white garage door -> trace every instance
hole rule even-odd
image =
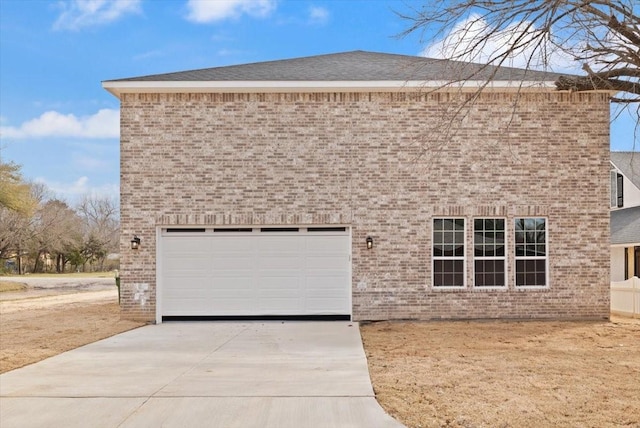
[[[250,316],[273,315],[351,315],[350,280],[350,240],[348,228],[336,228],[320,228],[162,229],[160,248],[160,311],[163,316]]]

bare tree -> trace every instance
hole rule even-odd
[[[33,224],[33,236],[29,243],[31,247],[34,263],[33,272],[39,271],[39,264],[42,256],[53,257],[56,259],[56,271],[61,272],[64,268],[65,255],[82,244],[82,226],[81,219],[65,202],[54,199],[46,202],[37,210]]]
[[[119,207],[116,200],[112,198],[85,195],[75,210],[82,219],[84,224],[84,246],[83,250],[80,254],[83,261],[92,263],[96,261],[100,264],[99,269],[102,270],[106,256],[111,252],[116,252],[118,247],[120,222],[119,224]]]
[[[584,75],[569,75],[558,77],[556,87],[562,90],[585,91],[597,89],[609,90],[616,94],[611,97],[612,101],[634,109],[634,114],[640,118],[640,18],[637,0],[455,0],[442,2],[425,0],[420,7],[399,15],[411,23],[403,35],[419,32],[431,40],[439,39],[441,57],[452,60],[488,64],[478,69],[478,75],[486,76],[493,66],[513,66],[515,57],[525,58],[521,68],[554,71],[558,69],[557,58],[572,61],[583,70]]]

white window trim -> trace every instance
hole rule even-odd
[[[526,290],[537,289],[541,290],[550,288],[549,263],[549,221],[548,217],[542,216],[515,216],[512,223],[514,235],[513,234],[512,249],[514,258],[513,279],[514,288],[517,290]],[[515,229],[515,224],[518,219],[529,219],[531,218],[540,218],[545,220],[545,251],[546,255],[544,257],[540,256],[516,256]],[[517,285],[517,260],[545,260],[545,286],[533,285]]]
[[[467,288],[467,223],[467,218],[458,216],[441,216],[435,217],[435,216],[431,218],[431,289],[444,291],[451,290],[463,290]],[[464,225],[463,230],[464,236],[463,240],[464,246],[463,256],[443,257],[445,256],[434,256],[434,241],[433,243],[434,221],[435,219],[452,220],[460,219],[464,220]],[[463,260],[463,285],[459,286],[435,286],[435,260]]]
[[[472,220],[473,223],[472,228],[472,233],[473,239],[471,252],[472,256],[472,268],[473,288],[477,290],[504,290],[508,289],[508,255],[509,248],[508,241],[509,243],[508,223],[508,219],[504,217],[474,217]],[[504,220],[504,238],[505,256],[499,256],[490,257],[482,256],[475,257],[475,221],[480,219],[485,220],[485,219]],[[504,286],[480,286],[476,285],[475,276],[476,273],[475,268],[475,260],[504,260]]]

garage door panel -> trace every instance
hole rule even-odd
[[[307,269],[313,269],[317,270],[328,269],[337,269],[344,270],[345,260],[349,257],[345,256],[328,256],[323,256],[317,257],[309,256],[305,257],[305,265]]]
[[[260,257],[258,261],[258,268],[262,271],[267,271],[289,269],[293,271],[299,272],[301,268],[301,264],[302,260],[298,255],[293,254],[291,255],[284,255],[280,256],[276,255],[272,255]]]
[[[174,292],[183,290],[188,293],[191,290],[195,290],[202,289],[206,290],[211,288],[211,278],[208,276],[198,276],[194,275],[189,277],[183,275],[179,277],[165,277],[163,285],[164,285],[166,293]]]
[[[191,315],[202,315],[209,312],[209,306],[207,300],[201,299],[196,299],[176,298],[172,300],[171,307],[163,308],[163,313],[166,315],[183,315],[187,313]]]
[[[219,236],[209,237],[211,241],[211,251],[214,253],[226,254],[233,253],[252,253],[255,245],[251,236],[227,236],[221,237]]]
[[[216,277],[212,279],[211,289],[212,295],[217,295],[221,292],[227,292],[236,293],[239,295],[251,295],[254,290],[254,279],[250,276],[231,276],[227,277]]]
[[[320,235],[290,232],[280,235],[276,232],[254,232],[243,235],[215,232],[197,236],[163,236],[161,248],[161,306],[163,315],[208,315],[217,316],[240,315],[289,315],[350,314],[349,235]]]
[[[303,247],[300,237],[295,235],[289,236],[274,236],[270,233],[266,233],[257,240],[257,248],[259,253],[268,255],[276,253],[285,254],[298,254]]]
[[[199,255],[197,256],[188,257],[182,256],[178,257],[176,256],[167,258],[164,263],[167,264],[163,267],[169,272],[176,273],[180,275],[196,272],[210,272],[209,259],[210,258]]]
[[[166,254],[176,254],[180,255],[189,254],[195,254],[209,252],[211,249],[211,241],[204,236],[197,237],[193,237],[163,237],[163,252]]]
[[[256,311],[257,308],[252,299],[236,298],[228,298],[222,299],[212,300],[208,308],[209,312],[205,315],[221,315],[225,316],[238,315],[248,315]]]
[[[298,314],[302,305],[302,300],[298,298],[279,298],[263,298],[259,300],[259,305],[258,309],[264,312],[267,312],[271,314],[284,315]]]
[[[305,289],[309,292],[321,292],[324,290],[341,290],[345,292],[349,292],[344,286],[344,284],[347,279],[346,275],[338,274],[333,275],[319,276],[307,276],[305,279]]]
[[[267,293],[273,290],[296,290],[300,289],[301,279],[297,276],[290,276],[275,275],[271,276],[264,276],[260,277],[259,282],[259,293]]]
[[[350,309],[343,299],[335,298],[316,298],[312,299],[306,299],[307,311],[314,312],[330,314],[341,314],[350,313]]]
[[[307,235],[305,241],[305,248],[309,253],[316,254],[334,254],[339,253],[348,254],[349,248],[348,243],[344,236],[324,236],[320,235],[312,236]]]
[[[207,259],[213,271],[219,272],[226,271],[233,271],[246,272],[251,270],[252,266],[255,262],[253,257],[247,256],[240,256],[234,257],[226,253],[224,256],[215,257],[211,258],[211,256]]]

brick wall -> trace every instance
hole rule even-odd
[[[344,224],[352,226],[353,316],[356,320],[395,319],[492,318],[607,318],[609,313],[609,107],[606,94],[547,93],[486,93],[471,103],[471,96],[442,93],[199,94],[123,94],[121,112],[121,195],[122,217],[121,268],[124,317],[153,321],[155,314],[156,229],[162,225],[271,225]],[[476,217],[501,216],[512,226],[514,217],[541,216],[548,218],[549,288],[518,290],[514,285],[513,234],[508,234],[508,288],[499,291],[473,288],[471,220]],[[467,287],[462,290],[434,290],[431,285],[431,225],[433,216],[454,216],[467,218]],[[134,232],[143,239],[141,249],[134,253],[128,246]],[[375,249],[367,251],[364,238],[370,234],[375,240]]]

